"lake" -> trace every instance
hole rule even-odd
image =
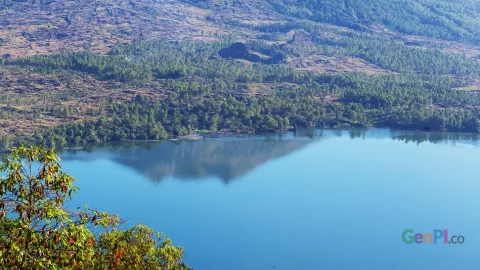
[[[208,139],[181,142],[143,143],[97,149],[92,151],[66,152],[61,155],[63,168],[76,177],[76,184],[81,190],[75,195],[73,204],[81,206],[86,204],[100,210],[119,214],[131,226],[142,223],[166,234],[178,245],[185,247],[185,262],[197,270],[254,270],[277,269],[281,270],[356,269],[480,269],[480,141],[477,135],[467,134],[408,132],[373,129],[368,131],[311,130],[296,133],[272,134],[246,138]],[[406,244],[402,239],[402,234],[407,228],[417,233],[433,233],[435,229],[448,230],[449,236],[463,236],[463,244],[433,244]]]

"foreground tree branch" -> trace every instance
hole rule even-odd
[[[63,172],[56,151],[38,147],[20,147],[13,149],[0,166],[0,171],[4,177],[0,178],[0,265],[7,269],[173,269],[171,270],[188,269],[182,262],[183,248],[173,246],[168,238],[143,225],[139,225],[127,230],[118,230],[118,225],[123,222],[117,216],[87,208],[83,210],[70,211],[63,209],[64,205],[78,189],[73,186],[74,178]],[[102,233],[94,234],[91,229],[98,226]]]

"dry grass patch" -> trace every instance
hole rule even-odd
[[[386,74],[391,72],[378,67],[362,59],[353,57],[341,56],[334,56],[314,55],[309,57],[303,58],[296,58],[291,61],[290,65],[297,70],[304,71],[309,71],[319,73],[337,73],[356,72],[360,72],[368,74]]]

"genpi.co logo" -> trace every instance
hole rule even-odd
[[[407,244],[463,244],[465,240],[464,236],[458,236],[454,235],[449,238],[449,233],[448,229],[441,230],[437,229],[433,230],[433,233],[415,233],[415,231],[411,229],[406,229],[402,234],[402,241]]]

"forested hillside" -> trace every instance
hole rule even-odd
[[[76,146],[113,141],[156,140],[200,132],[231,131],[248,133],[310,127],[344,128],[353,127],[386,127],[404,129],[474,132],[480,132],[480,48],[478,42],[479,4],[475,1],[426,0],[388,1],[308,1],[252,0],[222,1],[164,0],[160,1],[144,0],[126,2],[118,0],[92,1],[19,1],[0,0],[0,147],[4,149],[20,143],[40,143],[55,147]]]
[[[341,1],[331,0],[268,0],[279,12],[301,18],[341,25],[356,29],[369,28],[376,25],[382,25],[393,31],[404,33],[457,41],[479,44],[480,40],[480,21],[479,17],[480,9],[480,3],[475,0],[467,0],[463,1],[451,0],[348,0]]]

